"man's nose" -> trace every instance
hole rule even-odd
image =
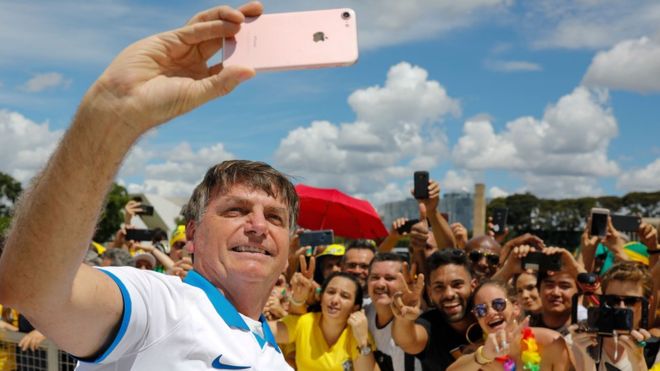
[[[265,235],[267,228],[267,222],[265,217],[262,212],[255,211],[248,214],[246,222],[246,232],[250,232],[254,233],[258,235]]]

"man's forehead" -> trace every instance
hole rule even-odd
[[[559,273],[555,273],[555,274],[551,276],[547,276],[543,279],[542,283],[570,283],[574,285],[576,285],[576,283],[572,276],[568,273],[561,272]]]
[[[365,259],[365,258],[370,260],[374,255],[373,251],[371,249],[365,248],[351,248],[345,252],[345,259],[348,260],[358,260]]]
[[[402,263],[397,261],[379,261],[373,263],[371,270],[373,272],[377,272],[383,274],[395,274],[402,271]]]
[[[431,282],[442,281],[449,282],[458,279],[466,281],[470,279],[470,274],[467,270],[467,268],[461,265],[451,264],[447,264],[437,268],[431,272]]]
[[[240,184],[235,184],[230,187],[214,192],[212,199],[217,199],[226,202],[243,202],[248,203],[256,201],[257,199],[261,202],[266,202],[274,207],[279,207],[286,208],[285,200],[283,200],[278,193],[269,193],[262,189],[239,183]]]

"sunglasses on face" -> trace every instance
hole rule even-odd
[[[485,257],[488,264],[489,265],[498,265],[499,263],[499,255],[494,254],[480,251],[472,251],[469,255],[470,259],[473,263],[477,263],[484,257]]]
[[[504,311],[506,307],[507,299],[501,298],[497,298],[492,300],[490,307],[494,309],[496,312],[500,313]],[[488,304],[478,304],[473,307],[473,312],[478,318],[482,318],[486,316],[488,312],[488,308],[489,308]]]
[[[634,307],[636,303],[640,302],[643,298],[636,296],[630,296],[608,295],[603,295],[602,297],[603,301],[607,306],[612,307],[617,307],[623,302],[625,307],[630,308]]]

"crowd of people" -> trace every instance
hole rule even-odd
[[[222,47],[222,39],[236,34],[245,18],[262,14],[262,5],[255,1],[239,8],[217,7],[198,13],[183,27],[143,39],[123,50],[86,93],[70,126],[49,162],[20,201],[0,259],[0,297],[3,331],[16,331],[21,317],[34,328],[20,344],[25,351],[35,350],[46,337],[78,359],[79,370],[203,370],[216,369],[291,370],[636,370],[659,369],[656,299],[660,283],[657,229],[643,222],[635,236],[645,254],[630,253],[625,240],[609,220],[606,237],[593,236],[587,219],[580,246],[572,252],[566,247],[547,246],[541,238],[529,234],[508,237],[507,230],[472,236],[462,224],[449,224],[439,211],[440,183],[428,182],[428,198],[419,199],[419,221],[403,232],[406,218],[397,219],[382,242],[360,239],[322,246],[300,246],[297,226],[298,198],[290,179],[266,163],[242,160],[225,161],[210,168],[181,211],[185,222],[169,235],[160,230],[149,243],[128,239],[135,213],[145,205],[132,201],[125,206],[126,221],[109,244],[89,243],[107,191],[131,146],[147,131],[226,93],[256,74],[250,67],[207,65],[208,60]],[[404,237],[409,243],[406,255],[392,252]],[[7,369],[13,367],[9,350],[0,349]],[[534,264],[524,264],[531,255],[537,257]]]
[[[638,240],[646,249],[645,259],[626,254],[626,237],[614,228],[610,220],[606,237],[591,236],[588,220],[579,246],[572,252],[565,248],[546,246],[542,238],[529,234],[507,239],[507,232],[496,234],[491,227],[486,235],[469,238],[466,228],[458,223],[450,225],[439,212],[439,183],[429,181],[429,199],[420,200],[420,220],[406,232],[399,232],[407,218],[395,219],[386,238],[380,241],[360,239],[320,246],[300,246],[298,236],[304,230],[296,229],[288,249],[288,261],[271,290],[262,312],[274,340],[291,367],[300,370],[477,370],[481,369],[596,370],[647,370],[660,362],[655,298],[660,282],[660,270],[657,264],[658,238],[656,228],[643,222],[637,234]],[[139,202],[129,201],[124,208],[125,222],[107,246],[92,242],[83,263],[93,266],[128,266],[185,279],[193,268],[194,244],[186,238],[186,225],[178,225],[169,237],[160,229],[149,242],[127,240],[125,236],[141,207]],[[633,330],[607,333],[585,330],[583,323],[597,309],[588,301],[595,298],[615,308],[632,309]],[[560,256],[561,270],[525,269],[524,258],[534,252]],[[23,351],[36,350],[46,336],[30,327],[18,347]],[[9,331],[19,331],[18,322],[28,320],[9,308],[4,308],[2,327]],[[394,253],[393,249],[403,238],[409,242],[408,253]],[[602,263],[613,257],[613,263],[607,266]],[[600,245],[605,253],[595,254]]]

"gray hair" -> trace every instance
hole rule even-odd
[[[260,190],[272,197],[281,199],[287,206],[289,214],[289,227],[291,231],[295,230],[298,211],[298,197],[293,185],[287,176],[265,163],[245,160],[229,160],[216,165],[210,168],[202,181],[194,190],[187,204],[183,207],[182,214],[187,222],[191,221],[200,222],[211,199],[225,194],[233,185],[240,184],[256,190]]]

